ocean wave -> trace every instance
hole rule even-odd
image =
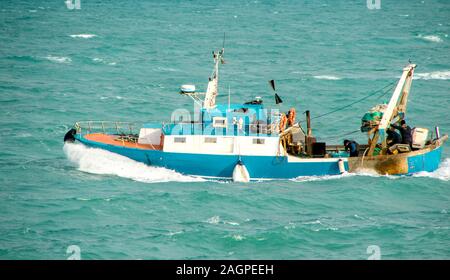
[[[419,34],[418,37],[419,38],[423,40],[427,40],[426,41],[439,43],[443,41],[439,36],[435,35],[424,35],[426,36]]]
[[[204,179],[183,175],[172,170],[160,167],[153,167],[133,160],[123,156],[100,149],[92,148],[87,147],[81,144],[66,143],[63,148],[64,151],[68,159],[78,167],[78,170],[92,174],[115,175],[121,177],[130,179],[141,182],[150,183],[165,182],[174,181],[183,182],[204,181]]]
[[[423,73],[415,73],[413,79],[432,80],[449,80],[450,78],[450,71],[433,71],[435,72]]]
[[[9,59],[20,61],[29,61],[33,62],[40,61],[41,59],[41,58],[33,56],[25,55],[11,55],[13,56],[8,56],[4,58]]]
[[[230,221],[225,221],[222,223],[234,226],[239,226],[240,224],[236,222]]]
[[[328,80],[341,80],[342,78],[336,76],[328,75],[318,75],[314,76],[315,79]]]
[[[170,232],[165,235],[172,237],[170,236],[178,235],[184,233],[184,231],[182,230],[178,231],[174,231],[176,232],[170,231],[168,231]]]
[[[106,64],[112,66],[116,65],[118,63],[114,62],[108,62],[101,58],[98,58],[96,57],[92,59],[93,62]]]
[[[357,176],[372,177],[381,177],[391,179],[397,179],[401,178],[400,176],[392,175],[382,175],[376,172],[375,170],[369,169],[363,168],[365,169],[359,169],[354,172],[351,173],[345,172],[342,174],[338,175],[334,175],[312,176],[301,176],[290,180],[298,183],[299,182],[324,181],[329,180],[336,180],[351,177]]]
[[[246,239],[245,236],[239,234],[235,234],[231,236],[232,239],[236,241],[241,241],[245,239]]]
[[[289,222],[287,226],[286,224],[284,227],[286,230],[295,229],[296,227],[295,223],[291,222]]]
[[[346,176],[354,176],[354,174],[348,173],[347,172],[340,175],[332,175],[314,176],[300,176],[290,180],[292,181],[299,182],[303,182],[320,181],[329,180],[340,179]]]
[[[315,221],[303,222],[304,225],[306,225],[310,226],[312,231],[316,232],[323,231],[337,231],[340,229],[336,227],[329,224],[323,223],[322,221],[318,220],[313,220]]]
[[[413,175],[413,177],[426,177],[433,178],[445,181],[450,181],[450,158],[446,158],[441,164],[439,168],[436,170],[432,172],[420,172],[416,174]]]
[[[94,34],[73,34],[71,35],[70,36],[70,37],[75,38],[80,38],[87,39],[92,38],[98,36]]]
[[[71,58],[67,57],[62,57],[54,56],[48,55],[50,56],[44,57],[50,61],[58,63],[70,63],[72,61]]]
[[[180,70],[174,69],[176,68],[164,67],[157,67],[158,72],[159,71],[166,72],[176,72]]]
[[[220,221],[220,217],[218,216],[214,216],[209,218],[205,221],[208,223],[211,224],[218,224]]]
[[[234,226],[239,226],[240,224],[236,222],[230,221],[221,221],[221,220],[220,216],[214,216],[209,218],[204,222],[211,224],[220,224],[218,223],[226,224]]]
[[[356,176],[373,177],[381,177],[394,180],[397,179],[402,178],[401,176],[395,175],[385,175],[379,174],[379,173],[372,169],[366,168],[361,168],[357,170],[356,171],[356,172],[352,174]]]

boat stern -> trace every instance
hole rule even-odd
[[[433,140],[431,144],[422,149],[406,153],[403,153],[395,155],[385,155],[369,156],[353,157],[348,159],[350,172],[363,172],[368,170],[372,170],[381,175],[406,175],[424,171],[428,172],[432,172],[439,168],[443,146],[448,138],[448,135],[444,135],[438,139]]]

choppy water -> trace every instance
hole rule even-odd
[[[450,40],[449,35],[450,2],[446,1],[382,1],[381,10],[368,10],[365,0],[335,1],[81,1],[81,10],[68,10],[63,0],[51,1],[2,1],[0,8],[0,259],[66,259],[68,245],[78,245],[83,259],[269,258],[284,259],[297,258],[366,259],[368,245],[379,245],[382,258],[422,259],[450,258],[450,155],[447,143],[440,170],[408,177],[383,177],[367,174],[301,178],[294,180],[238,184],[201,180],[159,168],[149,167],[110,153],[61,143],[64,134],[76,120],[164,121],[175,108],[191,108],[191,100],[177,95],[178,85],[189,82],[204,88],[211,69],[211,51],[222,46],[222,33],[226,32],[226,65],[222,68],[221,89],[226,93],[231,87],[232,101],[246,101],[257,95],[273,100],[266,80],[275,79],[286,110],[294,104],[298,111],[311,110],[314,117],[350,102],[397,79],[409,58],[418,65],[409,104],[408,121],[414,126],[440,126],[443,133],[449,133]],[[343,133],[358,129],[361,114],[380,101],[375,97],[335,114],[313,121],[315,135],[332,143],[341,142]],[[364,141],[364,135],[354,134],[355,140]],[[226,102],[228,97],[223,93],[219,101]]]

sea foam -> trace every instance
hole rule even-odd
[[[94,34],[73,34],[71,35],[70,36],[70,37],[75,38],[80,38],[87,39],[92,38],[98,36]]]
[[[330,180],[335,180],[352,177],[356,176],[371,177],[381,177],[389,179],[393,179],[393,180],[401,178],[401,177],[393,175],[382,175],[376,172],[375,170],[363,168],[364,169],[359,169],[357,170],[353,173],[344,172],[343,174],[335,175],[310,176],[302,176],[292,179],[291,180],[291,181],[300,182],[323,181]]]
[[[181,182],[204,181],[203,179],[190,176],[186,176],[169,169],[158,167],[153,167],[133,160],[123,156],[100,149],[93,148],[89,148],[81,144],[66,143],[63,148],[64,151],[68,159],[77,166],[79,170],[85,172],[93,174],[115,175],[117,176],[130,179],[141,182],[150,183],[176,181]]]
[[[70,63],[72,60],[68,57],[64,57],[52,56],[50,55],[45,58],[48,59],[50,61],[58,63]]]
[[[434,42],[439,43],[443,41],[439,36],[435,35],[418,35],[418,38],[431,42]]]
[[[346,176],[352,176],[355,174],[345,173],[341,175],[332,175],[314,176],[300,176],[293,179],[291,179],[291,181],[300,182],[322,181],[327,180],[331,180],[340,179]]]
[[[313,77],[316,79],[327,80],[340,80],[342,79],[336,76],[328,75],[318,75]]]
[[[445,181],[449,181],[450,179],[450,158],[446,158],[441,164],[439,168],[436,170],[432,172],[420,172],[416,174],[412,175],[415,177],[426,177],[433,178]]]
[[[105,64],[112,66],[116,65],[118,63],[114,62],[108,62],[105,60],[104,59],[95,57],[95,58],[92,59],[93,62]]]
[[[423,73],[415,73],[413,79],[416,79],[421,80],[419,79],[426,80],[449,80],[450,78],[450,71],[433,71],[435,72]]]

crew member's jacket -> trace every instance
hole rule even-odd
[[[397,132],[389,130],[387,130],[387,139],[390,140],[391,140],[391,145],[400,144],[402,141],[401,137]]]
[[[357,157],[358,155],[358,144],[354,141],[349,141],[345,146],[346,151],[349,151],[350,155],[350,157]]]
[[[407,144],[412,145],[412,131],[410,127],[408,126],[404,127],[395,125],[392,125],[392,126],[400,131],[402,138],[402,144]]]

